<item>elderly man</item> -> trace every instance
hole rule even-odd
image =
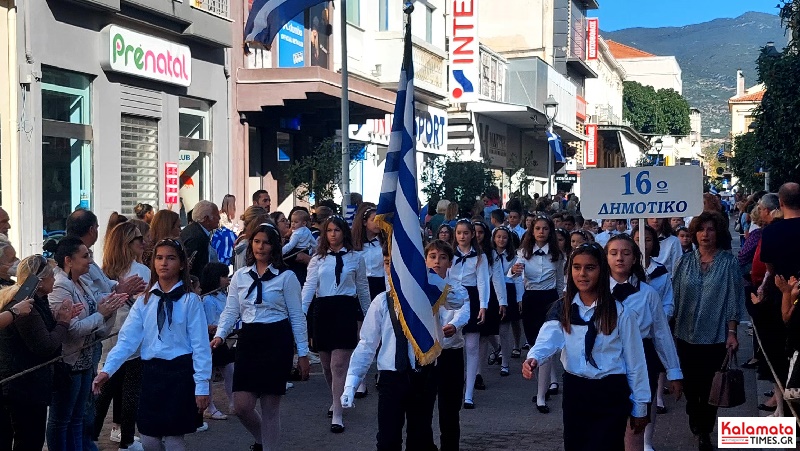
[[[8,213],[0,206],[0,239],[8,240],[7,236],[10,229],[10,219]]]
[[[203,268],[210,262],[214,262],[219,261],[217,253],[210,244],[212,233],[219,227],[220,215],[218,208],[213,202],[203,200],[198,202],[194,207],[192,211],[192,220],[194,221],[182,230],[180,237],[190,262],[190,273],[200,278]]]

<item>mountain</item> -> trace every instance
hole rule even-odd
[[[702,114],[702,134],[704,138],[712,137],[725,138],[730,130],[730,116],[726,101],[736,93],[736,71],[741,68],[745,75],[745,83],[747,88],[757,84],[756,60],[762,47],[772,40],[780,51],[786,44],[788,39],[777,15],[754,12],[748,12],[736,18],[722,18],[699,24],[677,27],[647,28],[632,28],[611,32],[602,32],[603,37],[637,48],[656,55],[674,55],[682,68],[683,94],[691,106],[698,108]],[[711,129],[720,129],[721,133],[711,133]]]

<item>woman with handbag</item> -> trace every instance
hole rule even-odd
[[[733,353],[738,349],[737,326],[744,316],[744,293],[737,260],[732,253],[724,251],[727,234],[721,232],[725,222],[720,214],[715,212],[704,212],[692,220],[689,229],[697,249],[682,256],[674,272],[675,332],[677,349],[684,374],[684,392],[686,396],[690,428],[698,438],[700,451],[712,449],[710,435],[716,423],[717,407],[708,403],[714,376],[725,359],[728,352]]]

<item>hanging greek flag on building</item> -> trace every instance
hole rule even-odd
[[[244,43],[255,43],[260,44],[269,49],[279,30],[291,20],[306,9],[328,0],[253,0],[244,31]]]
[[[403,65],[401,71],[390,138],[376,220],[387,234],[391,256],[391,269],[389,277],[389,296],[393,300],[404,334],[412,345],[417,359],[421,365],[432,363],[442,351],[438,341],[434,317],[446,296],[447,288],[443,280],[426,268],[418,215],[418,200],[415,146],[415,117],[410,17],[406,27]]]
[[[562,143],[560,136],[554,133],[547,131],[546,132],[550,149],[554,156],[556,163],[565,163],[566,161],[564,154]]]

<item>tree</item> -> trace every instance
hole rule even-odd
[[[691,130],[689,104],[681,95],[672,89],[661,89],[657,91],[651,86],[645,86],[635,81],[625,81],[623,88],[623,118],[631,122],[632,127],[641,133],[649,135],[663,135],[684,136],[689,134]]]
[[[443,199],[458,203],[461,209],[471,209],[475,202],[489,187],[493,186],[494,178],[488,164],[484,162],[470,161],[462,161],[462,154],[458,152],[453,155],[433,157],[425,163],[420,179],[425,186],[422,190],[428,197],[428,202],[433,202]]]
[[[757,191],[762,189],[764,185],[764,175],[762,170],[764,166],[764,156],[767,152],[761,147],[755,134],[751,132],[734,137],[734,147],[735,151],[734,156],[731,160],[731,168],[733,173],[739,180],[739,185],[747,191],[752,192]]]
[[[329,137],[320,141],[312,153],[292,163],[288,171],[288,182],[296,192],[298,198],[307,199],[313,196],[316,204],[325,199],[332,199],[341,180],[341,144],[336,142],[333,137]]]
[[[713,185],[718,191],[722,191],[722,181],[724,178],[722,174],[727,168],[726,163],[720,161],[718,155],[721,145],[713,143],[702,148],[701,153],[707,166],[709,183]]]

